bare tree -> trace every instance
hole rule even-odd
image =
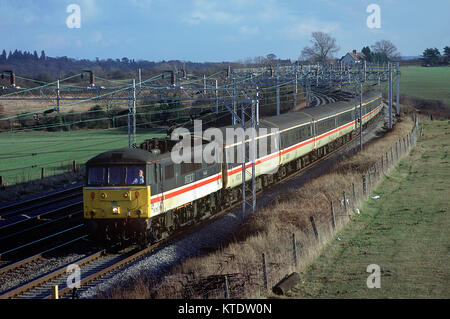
[[[313,32],[311,43],[314,45],[311,47],[306,47],[302,50],[301,55],[302,59],[311,61],[316,62],[324,63],[328,62],[334,58],[334,54],[338,52],[340,48],[335,41],[337,40],[326,33],[322,32]]]
[[[271,53],[269,54],[265,57],[269,60],[271,60],[271,61],[276,59],[277,57],[275,54]]]
[[[375,44],[370,47],[372,47],[372,51],[376,53],[385,53],[389,60],[399,59],[401,55],[400,54],[397,50],[397,47],[390,41],[386,40],[382,40],[375,43]]]

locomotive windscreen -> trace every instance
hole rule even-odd
[[[131,165],[126,166],[124,165],[113,165],[115,166],[103,167],[88,167],[88,180],[87,182],[88,186],[108,186],[131,185],[145,185],[145,166]]]

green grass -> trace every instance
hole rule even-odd
[[[361,207],[361,212],[322,252],[301,274],[302,282],[291,291],[292,298],[450,298],[450,200],[449,191],[450,172],[449,168],[450,134],[450,121],[435,121],[423,123],[424,135],[410,154],[381,182],[372,195],[378,195],[382,198],[376,200],[371,198]],[[366,283],[369,274],[365,271],[369,264],[378,264],[381,268],[381,289],[368,289]]]
[[[450,107],[450,67],[432,67],[410,66],[400,67],[401,76],[400,77],[400,93],[410,97],[443,101],[446,105]],[[394,92],[396,86],[394,82]]]
[[[62,132],[39,132],[5,133],[0,134],[0,174],[3,178],[4,183],[12,184],[36,179],[40,177],[41,171],[41,167],[45,167],[45,175],[48,176],[58,174],[63,172],[67,169],[63,165],[70,166],[74,160],[78,163],[83,163],[92,157],[102,152],[117,148],[128,147],[128,134],[126,130],[110,129],[112,130],[93,130]],[[137,142],[138,144],[144,140],[157,136],[166,135],[164,134],[159,134],[154,130],[139,130],[137,134]],[[22,169],[20,168],[33,166],[37,167]],[[17,169],[19,170],[8,171],[12,169]]]

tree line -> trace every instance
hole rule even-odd
[[[144,78],[159,74],[165,71],[170,70],[181,71],[185,68],[189,73],[199,75],[215,73],[222,69],[226,69],[230,65],[233,67],[240,67],[240,63],[220,62],[207,62],[201,63],[177,60],[153,62],[145,60],[137,60],[124,57],[121,59],[102,59],[96,58],[95,60],[70,58],[66,56],[58,57],[48,57],[43,49],[39,55],[37,51],[32,52],[27,51],[15,50],[8,53],[4,49],[0,55],[0,71],[12,70],[18,75],[36,80],[42,82],[52,82],[59,78],[65,78],[79,73],[84,69],[88,69],[93,71],[98,76],[110,79],[118,79],[135,78],[139,68],[142,70],[142,75]],[[81,78],[76,77],[69,82],[81,82]]]
[[[334,56],[340,49],[335,38],[324,32],[312,32],[311,46],[304,47],[299,58],[300,61],[327,63],[336,62],[338,59]],[[401,56],[396,47],[391,41],[385,40],[380,40],[370,47],[368,46],[363,47],[362,52],[365,56],[366,61],[376,63],[381,63],[391,61],[396,61],[400,60]]]
[[[432,66],[445,65],[449,65],[450,61],[450,47],[446,46],[443,50],[443,55],[441,55],[440,51],[436,48],[429,48],[425,49],[423,53],[421,58],[423,67],[424,66]]]

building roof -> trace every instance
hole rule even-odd
[[[344,56],[340,59],[342,60],[345,56],[349,55],[354,61],[362,61],[366,60],[366,56],[361,52],[356,52],[356,50],[352,51],[354,52],[349,52]]]

